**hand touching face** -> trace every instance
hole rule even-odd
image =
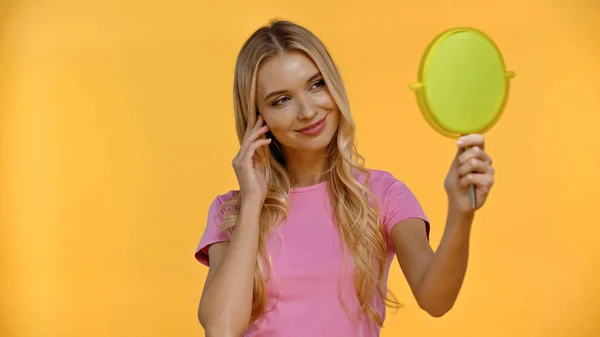
[[[331,141],[337,129],[339,121],[339,112],[337,106],[330,93],[323,77],[312,59],[302,52],[290,51],[265,60],[258,69],[257,80],[256,101],[259,112],[263,117],[272,134],[284,148],[284,152],[288,150],[297,151],[324,151]]]

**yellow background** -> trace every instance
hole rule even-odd
[[[213,197],[237,186],[229,163],[237,149],[232,110],[232,74],[237,51],[251,32],[275,16],[294,20],[313,30],[327,44],[345,77],[358,130],[359,149],[371,167],[389,170],[412,187],[432,221],[432,244],[436,247],[442,234],[446,205],[442,181],[455,150],[453,141],[436,134],[423,120],[408,84],[416,80],[419,58],[430,39],[446,27],[472,25],[490,34],[502,49],[509,69],[517,73],[504,117],[487,136],[487,149],[496,162],[497,180],[488,204],[478,214],[473,234],[471,263],[457,306],[442,319],[432,319],[417,308],[397,264],[393,265],[389,285],[406,307],[389,316],[382,336],[516,336],[600,336],[600,140],[600,4],[597,0],[559,1],[490,0],[436,1],[216,1],[196,0],[158,1],[59,1],[1,0],[0,5],[0,299],[0,335],[4,337],[198,336],[203,334],[195,315],[206,271],[192,257],[204,228],[208,206]]]

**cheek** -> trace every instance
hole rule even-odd
[[[335,109],[330,113],[331,117],[332,124],[331,126],[333,130],[333,132],[339,128],[340,120],[340,113],[338,109]]]
[[[335,102],[333,98],[327,90],[323,90],[314,96],[313,98],[316,104],[320,107],[329,110],[334,110],[336,106]]]
[[[339,110],[332,96],[326,91],[324,91],[315,97],[315,101],[321,109],[325,110],[329,113],[330,117],[328,118],[333,122],[331,126],[336,130],[339,124],[340,114]]]
[[[275,137],[279,138],[287,132],[289,131],[292,124],[292,120],[293,116],[291,112],[292,109],[287,107],[284,109],[279,109],[276,111],[266,111],[262,114],[271,132]]]

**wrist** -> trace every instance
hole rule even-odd
[[[462,208],[459,206],[449,202],[448,211],[448,224],[458,224],[464,226],[470,226],[474,219],[475,214],[475,210],[470,208],[466,209]]]
[[[248,214],[248,213],[257,215],[260,214],[264,201],[259,198],[253,198],[249,197],[247,198],[243,197],[242,199],[241,206],[241,210],[240,208],[241,213]]]

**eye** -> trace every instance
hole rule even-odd
[[[282,97],[276,100],[272,103],[272,106],[277,106],[281,105],[285,103],[289,100],[289,97]]]
[[[315,89],[319,89],[325,86],[326,83],[325,82],[323,79],[320,79],[312,84],[311,88]]]

